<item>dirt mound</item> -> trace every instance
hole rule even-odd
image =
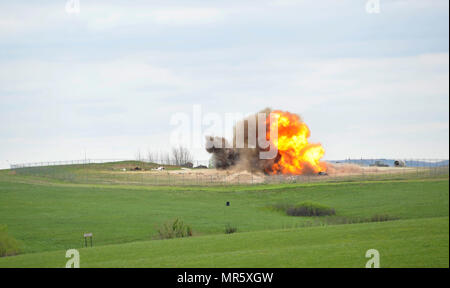
[[[362,173],[363,170],[361,166],[354,164],[350,164],[346,163],[346,164],[327,163],[327,174],[332,175],[353,174]]]
[[[238,183],[263,183],[264,181],[264,175],[260,173],[254,174],[256,173],[251,173],[247,171],[233,171],[225,178],[227,182]]]

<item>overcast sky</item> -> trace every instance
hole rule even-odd
[[[86,150],[88,158],[99,159],[134,158],[137,150],[168,150],[170,133],[177,127],[170,125],[170,118],[178,112],[192,113],[193,104],[201,105],[203,113],[255,112],[268,107],[300,113],[311,130],[311,141],[323,143],[327,159],[374,157],[401,158],[449,158],[449,1],[399,0],[380,0],[380,13],[367,14],[366,0],[314,1],[301,0],[207,1],[175,0],[153,1],[80,0],[80,13],[66,13],[66,1],[0,1],[0,168],[6,168],[11,163],[82,159]],[[197,160],[208,159],[208,154],[197,148],[194,152]]]

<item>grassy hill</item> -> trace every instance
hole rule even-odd
[[[449,267],[449,217],[425,219],[406,220],[378,223],[371,223],[265,231],[166,240],[137,242],[118,245],[110,245],[80,249],[80,267],[87,267],[349,267],[364,268],[367,261],[365,254],[368,249],[377,249],[380,254],[380,267]],[[66,262],[65,250],[22,255],[0,259],[0,267],[64,267]]]
[[[176,186],[109,185],[65,183],[46,178],[26,175],[13,175],[6,171],[0,171],[0,224],[6,224],[10,234],[22,243],[22,255],[0,259],[0,266],[23,266],[44,265],[61,267],[61,250],[83,247],[83,233],[91,231],[94,235],[94,248],[82,249],[86,266],[177,266],[211,266],[357,266],[361,264],[353,256],[363,257],[367,249],[381,247],[395,256],[391,266],[443,266],[448,265],[449,178],[439,179],[390,181],[360,181],[336,183],[280,184],[247,186]],[[297,203],[305,201],[317,202],[335,209],[337,215],[322,217],[293,217],[271,208],[276,204]],[[195,237],[175,240],[155,240],[158,225],[178,217],[192,227]],[[154,253],[153,249],[182,249],[180,255]],[[237,228],[238,233],[230,235],[224,234],[226,224]],[[393,222],[368,223],[380,215]],[[210,247],[203,256],[195,249],[199,246]],[[253,249],[260,250],[254,257],[262,261],[250,260]],[[297,251],[291,263],[285,258]],[[126,257],[119,253],[123,248],[130,255]],[[227,252],[228,242],[235,252]],[[414,249],[420,254],[410,256]],[[253,239],[258,245],[250,244]],[[446,243],[443,235],[446,230]]]

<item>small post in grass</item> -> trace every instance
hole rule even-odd
[[[92,248],[92,243],[93,233],[84,233],[85,247],[87,247],[87,241],[88,243],[87,239],[90,238],[90,245]]]
[[[225,207],[224,211],[224,215],[225,227],[225,233],[226,231],[227,224],[229,227],[228,219],[226,211],[227,210]],[[226,201],[226,207],[229,207],[230,206],[230,202],[228,201]]]

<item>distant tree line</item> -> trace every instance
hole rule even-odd
[[[170,152],[166,152],[160,151],[156,152],[149,149],[146,154],[142,153],[139,149],[136,153],[135,158],[138,161],[153,163],[156,163],[162,165],[166,165],[187,166],[192,165],[193,161],[193,157],[190,151],[184,147],[181,146],[172,148]]]

